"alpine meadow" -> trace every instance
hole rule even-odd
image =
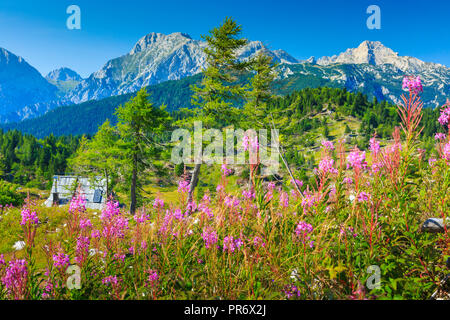
[[[364,41],[357,47],[331,57],[298,60],[284,50],[272,50],[262,42],[245,39],[245,25],[228,16],[197,40],[184,33],[151,33],[141,38],[127,54],[109,61],[87,78],[66,67],[51,72],[45,77],[20,57],[0,47],[0,300],[417,300],[450,298],[450,69],[442,65],[400,55],[378,41]]]

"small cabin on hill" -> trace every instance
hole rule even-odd
[[[107,187],[106,180],[99,177],[95,178],[95,182],[86,177],[57,175],[53,177],[53,184],[49,198],[45,202],[45,206],[49,207],[56,206],[61,206],[70,203],[71,199],[76,195],[77,191],[84,195],[86,202],[86,208],[97,210],[102,210],[107,201]]]

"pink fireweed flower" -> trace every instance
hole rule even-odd
[[[282,207],[287,208],[289,207],[289,197],[288,193],[283,191],[283,193],[282,191],[279,198],[279,202]]]
[[[217,232],[210,227],[206,227],[203,231],[202,233],[202,237],[204,241],[205,245],[206,248],[208,249],[213,248],[213,247],[218,241],[218,239]]]
[[[243,190],[242,192],[242,196],[246,199],[251,200],[255,198],[255,193],[251,190]]]
[[[244,135],[243,139],[242,144],[244,151],[247,151],[249,147],[249,142],[250,140],[248,136],[246,135]]]
[[[186,209],[186,214],[192,213],[196,211],[198,208],[198,207],[195,201],[192,201],[188,203]]]
[[[439,123],[443,126],[450,125],[450,101],[448,98],[447,101],[445,105],[442,108],[440,112],[440,116],[438,119]]]
[[[376,139],[375,137],[374,137],[370,139],[370,151],[375,155],[377,155],[379,153],[380,149],[380,144]]]
[[[322,147],[326,150],[330,150],[328,151],[334,150],[334,146],[332,141],[322,141]]]
[[[164,201],[162,199],[156,198],[155,198],[153,204],[153,208],[157,209],[158,208],[163,208],[164,206]]]
[[[300,222],[299,222],[295,230],[295,233],[298,239],[304,244],[307,242],[305,241],[310,241],[311,239],[310,235],[313,231],[313,229],[312,225],[302,221]]]
[[[113,256],[114,260],[115,260],[119,261],[123,263],[125,260],[126,255],[125,254],[121,254],[118,253],[114,254],[114,258]]]
[[[382,167],[382,164],[380,163],[373,163],[371,167],[373,173],[375,173],[375,174],[379,172]]]
[[[68,267],[70,262],[69,256],[63,253],[59,253],[54,255],[53,256],[53,265],[57,268],[64,269]]]
[[[149,214],[148,216],[145,212],[139,212],[141,213],[136,213],[133,218],[138,224],[140,224],[145,222],[149,220],[150,220]]]
[[[224,203],[226,207],[234,209],[239,209],[240,204],[240,200],[237,198],[233,196],[227,196],[226,198],[225,196]]]
[[[349,185],[353,183],[353,179],[349,177],[345,177],[343,180],[344,183]]]
[[[108,201],[105,208],[102,210],[101,217],[100,215],[101,220],[109,219],[115,216],[121,215],[120,214],[120,207],[119,202],[112,200],[108,200]]]
[[[434,140],[444,140],[446,139],[446,135],[443,133],[436,133],[434,138],[436,139]]]
[[[234,253],[235,251],[240,249],[240,248],[243,244],[242,240],[239,238],[233,238],[233,236],[226,236],[223,241],[223,251],[228,251],[228,253]]]
[[[21,220],[21,225],[37,225],[39,222],[39,220],[36,212],[30,210],[26,208],[21,211],[22,221]]]
[[[209,205],[211,200],[208,194],[205,194],[203,198],[202,197],[202,201],[198,207],[198,208],[202,213],[206,214],[209,218],[213,218],[214,216],[211,209],[210,210]]]
[[[295,183],[297,184],[300,189],[303,185],[303,181],[296,179],[295,178],[295,182],[294,184],[294,180],[291,179],[290,181],[292,185],[295,185]]]
[[[317,197],[309,192],[305,192],[304,197],[301,204],[303,208],[310,208],[314,206],[314,205],[317,201],[318,200]]]
[[[362,168],[365,161],[365,152],[361,152],[356,146],[355,148],[347,157],[347,169],[351,168],[349,167],[360,169]]]
[[[147,280],[149,285],[153,287],[157,285],[159,278],[159,276],[156,270],[150,269],[147,272],[148,276]]]
[[[109,284],[116,285],[119,283],[119,278],[118,280],[117,276],[108,276],[102,279],[102,284],[107,285]]]
[[[119,203],[111,200],[108,201],[105,209],[103,210],[100,218],[102,222],[102,235],[107,241],[108,245],[112,244],[111,242],[117,239],[122,239],[125,235],[125,230],[128,229],[128,219],[123,216],[121,212],[119,207]]]
[[[368,201],[368,200],[370,196],[371,195],[365,192],[360,192],[358,196],[358,202],[364,202]]]
[[[24,299],[26,292],[27,288],[28,270],[28,264],[25,259],[9,261],[8,265],[5,270],[3,277],[1,279],[2,284],[4,285],[10,295],[15,299]]]
[[[79,223],[80,229],[84,230],[85,229],[90,228],[92,227],[92,223],[91,223],[90,219],[86,218],[85,219],[81,219]]]
[[[189,191],[189,182],[187,181],[182,181],[184,180],[180,181],[179,180],[178,187],[178,192],[184,193],[188,193]]]
[[[86,201],[84,195],[83,195],[79,193],[76,196],[71,199],[69,210],[70,213],[73,213],[77,211],[80,212],[85,212],[86,210],[86,206],[85,208]]]
[[[91,233],[91,238],[100,238],[101,236],[101,234],[99,230],[93,230]]]
[[[76,251],[76,255],[75,259],[76,263],[80,264],[84,264],[83,263],[87,257],[89,252],[89,249],[90,241],[88,237],[79,236],[77,239]]]
[[[337,174],[338,172],[338,170],[337,169],[333,167],[334,163],[334,160],[330,158],[325,158],[321,160],[319,164],[319,172],[324,176],[330,173],[333,174]]]
[[[218,186],[217,184],[216,191],[217,192],[225,191],[224,190],[224,186],[220,184]]]
[[[421,82],[420,76],[415,77],[413,76],[405,76],[403,80],[403,84],[402,87],[404,90],[408,90],[410,92],[414,94],[418,94],[422,92],[423,92],[423,88]]]
[[[443,151],[443,157],[448,163],[450,160],[450,142],[449,142],[444,146]]]
[[[252,138],[251,137],[250,142],[251,149],[254,153],[255,152],[259,150],[259,146],[258,137],[256,136]]]
[[[230,175],[232,172],[232,170],[226,167],[228,166],[224,163],[223,165],[222,163],[221,170],[222,172],[225,177]]]
[[[255,236],[253,240],[253,244],[255,248],[265,247],[266,245],[262,238],[258,236]]]

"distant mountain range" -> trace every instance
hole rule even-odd
[[[174,33],[167,35],[159,33],[150,33],[139,40],[129,53],[109,61],[99,70],[84,79],[71,69],[63,68],[51,72],[44,78],[40,73],[21,58],[4,49],[0,49],[0,122],[15,122],[39,116],[57,107],[77,104],[93,100],[99,100],[113,96],[132,93],[143,87],[150,86],[170,80],[178,80],[200,73],[205,66],[205,56],[203,52],[206,43],[182,33]],[[416,58],[402,56],[378,42],[365,41],[357,47],[331,57],[313,58],[303,61],[298,60],[283,50],[271,50],[260,41],[251,41],[237,53],[240,59],[247,59],[262,51],[273,57],[279,65],[279,77],[275,85],[277,94],[285,94],[297,89],[320,86],[344,87],[351,91],[360,91],[371,97],[396,103],[402,91],[401,84],[402,77],[406,74],[420,75],[424,83],[425,91],[423,96],[426,106],[433,107],[444,103],[450,94],[450,69],[440,64],[424,62]],[[179,106],[168,106],[174,110]]]

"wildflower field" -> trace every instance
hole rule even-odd
[[[111,197],[102,213],[85,209],[82,193],[74,197],[69,207],[47,208],[28,198],[22,208],[7,207],[0,216],[1,235],[4,239],[20,237],[25,242],[22,249],[0,255],[0,299],[426,299],[432,296],[448,297],[448,288],[441,283],[447,272],[446,262],[449,257],[449,235],[446,222],[442,233],[428,233],[421,230],[423,222],[432,217],[447,220],[450,209],[450,135],[450,104],[442,107],[439,121],[443,131],[436,135],[436,147],[428,158],[418,146],[422,113],[420,78],[405,77],[404,86],[408,91],[398,109],[402,121],[394,131],[393,140],[382,149],[376,135],[370,141],[368,153],[341,141],[323,141],[320,160],[313,173],[315,182],[308,184],[289,177],[281,181],[267,181],[259,175],[259,164],[251,166],[248,187],[232,192],[226,192],[233,171],[224,164],[221,168],[221,178],[215,192],[207,191],[199,201],[188,201],[189,182],[181,180],[178,187],[178,201],[168,202],[159,197],[141,207],[132,215]],[[258,149],[258,140],[243,140],[246,150]],[[378,271],[379,281],[370,279]]]

